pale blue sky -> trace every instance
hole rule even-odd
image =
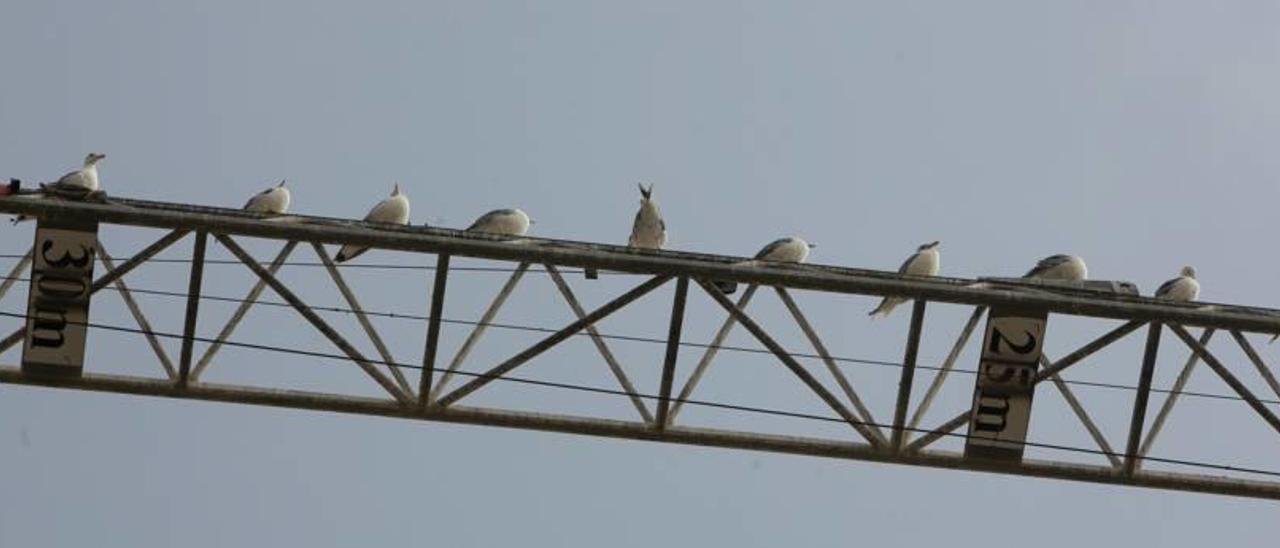
[[[1272,1],[1164,2],[367,2],[220,2],[201,7],[171,2],[7,2],[0,5],[0,176],[45,180],[72,169],[88,150],[103,151],[102,184],[114,195],[238,207],[248,195],[287,176],[298,212],[358,218],[398,180],[413,200],[413,220],[460,227],[488,208],[520,206],[537,219],[537,235],[624,243],[641,180],[655,183],[675,248],[741,255],[780,235],[798,234],[818,243],[814,262],[892,270],[919,243],[941,238],[944,273],[958,276],[1019,275],[1041,256],[1062,252],[1084,255],[1094,277],[1131,280],[1148,292],[1187,263],[1199,268],[1206,300],[1280,307],[1280,263],[1257,253],[1273,248],[1280,126],[1280,6]],[[1274,503],[1013,477],[273,409],[5,386],[0,397],[0,546],[501,545],[909,546],[1013,540],[1049,547],[1100,544],[1260,546],[1277,538]],[[1241,403],[1187,399],[1154,454],[1277,469],[1280,440]],[[836,355],[900,360],[907,308],[875,324],[865,317],[874,299],[799,296]],[[374,385],[348,365],[229,349],[207,380],[376,394]],[[724,353],[697,396],[732,403],[825,412],[779,365],[759,356]],[[496,385],[472,404],[631,418],[625,400]],[[351,275],[368,309],[423,314],[429,273],[355,271]],[[537,378],[611,387],[611,379],[587,340],[575,340],[520,373]],[[288,310],[255,309],[238,339],[329,351],[324,341]],[[544,276],[530,276],[499,320],[557,328],[570,317]],[[155,375],[154,358],[134,336],[95,333],[88,370]],[[1032,424],[1032,440],[1089,447],[1088,438],[1054,391],[1042,386]],[[843,437],[847,429],[690,408],[688,424]],[[668,287],[602,326],[606,332],[663,336],[671,293]],[[1068,378],[1134,384],[1140,336],[1068,374]],[[451,279],[447,316],[474,320],[501,281],[500,275],[475,274]],[[1080,388],[1113,444],[1122,446],[1131,392]],[[848,370],[882,421],[890,418],[897,370],[851,365]],[[932,306],[921,361],[940,362],[968,310]],[[616,343],[614,349],[646,392],[655,390],[661,346]],[[1113,324],[1053,317],[1046,347],[1056,357]],[[398,358],[415,362],[423,346],[420,322],[379,321]],[[772,294],[751,309],[791,350],[808,350]],[[316,269],[286,269],[285,278],[313,303],[337,305],[341,299]],[[535,339],[494,330],[467,368],[497,363]],[[701,295],[691,302],[686,339],[704,343],[723,316]],[[183,290],[186,269],[155,264],[129,277],[136,287]],[[932,426],[964,406],[973,380],[957,375],[924,423]],[[251,280],[244,269],[224,266],[206,278],[208,294],[241,296]],[[161,330],[180,331],[181,301],[145,296],[142,303]],[[590,307],[633,280],[580,281],[570,280]],[[116,296],[105,293],[94,302],[94,321],[131,325]],[[121,255],[156,234],[107,229],[105,242]],[[1167,345],[1156,383],[1167,387],[1186,353]],[[5,228],[0,253],[22,252],[30,227]],[[210,303],[200,333],[212,335],[231,309]],[[431,264],[432,258],[374,252],[362,261]],[[1225,394],[1223,383],[1199,370],[1192,388]],[[466,331],[446,326],[444,359]],[[350,317],[329,315],[345,333],[357,334]],[[22,296],[9,295],[0,310],[22,311]],[[1085,457],[1034,451],[1035,455],[1093,462]],[[1240,355],[1216,344],[1240,372]],[[687,351],[678,382],[699,353]],[[165,256],[187,257],[187,242]],[[253,242],[262,257],[276,246]]]

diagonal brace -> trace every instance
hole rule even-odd
[[[879,448],[881,444],[862,421],[851,412],[829,391],[770,336],[716,287],[703,280],[696,280],[705,292],[709,295],[750,332],[755,338],[767,348],[810,389],[861,435],[865,438],[872,447]]]
[[[1200,360],[1199,354],[1191,352],[1164,401],[1145,437],[1138,452],[1139,458],[1144,457],[1148,454],[1172,409],[1178,400],[1194,369]],[[1199,340],[1202,345],[1207,345],[1216,331],[1212,328],[1205,328]]]
[[[1037,384],[1079,362],[1129,334],[1142,326],[1145,322],[1135,320],[1127,322],[1102,335],[1071,353],[1039,371],[1034,381]],[[927,433],[910,443],[906,448],[908,452],[918,451],[949,434],[961,426],[967,423],[971,410],[965,409],[939,427]]]
[[[774,286],[775,291],[791,314],[837,382],[840,387],[878,441],[884,444],[888,442],[869,409],[858,395],[847,378],[838,367],[819,336],[785,288],[778,286]]]
[[[438,400],[451,378],[467,357],[474,346],[481,338],[494,318],[529,267],[529,263],[521,262],[505,283],[457,352],[441,377],[438,383],[434,384],[429,394],[428,402]]]
[[[213,342],[207,347],[190,374],[189,382],[196,382],[209,365],[214,357],[245,316],[250,308],[254,305],[262,292],[266,287],[266,282],[260,278],[239,305]],[[274,276],[297,245],[297,241],[288,241],[268,267],[267,271]]]
[[[173,380],[178,378],[178,373],[173,364],[154,332],[153,328],[138,304],[133,298],[131,292],[122,277],[117,277],[113,282],[118,292],[138,326],[169,378]],[[100,260],[109,271],[115,270],[114,262],[110,257],[101,241],[95,241],[95,245]]]
[[[588,326],[600,321],[618,310],[650,292],[671,279],[672,275],[658,275],[609,302],[509,359],[441,398],[437,401],[441,407],[446,407],[515,369],[554,346],[583,330]]]
[[[1106,439],[1104,435],[1076,397],[1073,392],[1059,374],[1053,374],[1050,379],[1086,429],[1095,442],[1114,468],[1118,469],[1122,467],[1123,463]],[[1053,364],[1041,353],[1040,362],[1045,368]]]
[[[1280,398],[1280,383],[1244,335],[1239,330],[1232,330],[1231,333],[1233,337],[1255,366],[1259,373],[1264,379],[1273,392]]]
[[[398,386],[364,357],[357,350],[299,298],[273,275],[269,273],[242,248],[229,237],[221,233],[214,236],[235,256],[286,301],[319,331],[334,344],[401,403],[407,405],[412,404],[412,398],[400,390]]]
[[[948,355],[934,377],[922,400],[913,414],[906,429],[909,432],[914,432],[931,405],[934,399],[947,378],[960,354],[963,350],[979,322],[988,308],[980,305],[973,312],[961,332]]]
[[[640,398],[636,389],[594,325],[588,324],[585,329],[599,352],[623,389],[631,400],[645,424],[651,424],[654,420],[646,406]],[[577,318],[582,319],[587,315],[585,311],[567,283],[554,265],[547,263],[545,266],[549,275],[572,310]]]
[[[734,315],[729,314],[714,337],[673,403],[671,407],[668,424],[673,424],[677,415],[691,395],[720,349],[722,344],[737,323],[737,319]],[[758,289],[758,284],[750,284],[738,300],[737,307],[740,311],[745,309]]]
[[[33,257],[33,250],[29,250],[13,267],[6,278],[0,284],[0,300],[4,297],[12,286],[17,282],[22,273],[31,262]]]
[[[1236,377],[1213,355],[1181,326],[1176,324],[1169,324],[1169,328],[1212,369],[1267,422],[1278,432],[1280,432],[1280,419],[1268,408]]]
[[[355,315],[359,323],[368,336],[391,373],[394,379],[405,394],[413,395],[413,390],[376,329],[365,313],[356,297],[321,244],[312,242],[313,249],[324,265],[327,271]]]
[[[114,269],[104,274],[94,282],[90,289],[90,295],[95,294],[105,287],[164,250],[187,234],[189,230],[176,229],[154,242]],[[9,349],[23,338],[26,329],[22,326],[0,341],[0,353]]]

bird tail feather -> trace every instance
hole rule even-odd
[[[365,252],[369,248],[361,247],[356,247],[349,244],[343,246],[338,252],[335,257],[335,261],[341,263],[351,260]]]
[[[885,297],[876,308],[867,314],[873,318],[878,317],[887,317],[896,307],[904,302],[903,299],[891,297]]]

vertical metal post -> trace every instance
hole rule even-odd
[[[667,426],[669,408],[675,368],[677,362],[682,331],[683,321],[689,283],[688,277],[683,276],[678,279],[674,297],[665,357],[661,380],[659,401],[655,421],[655,428],[661,431]]]
[[[259,279],[238,306],[212,343],[207,346],[201,357],[196,363],[190,375],[190,380],[197,381],[210,364],[212,360],[260,296],[267,286],[266,281]],[[274,276],[282,266],[297,244],[297,241],[288,241],[268,267],[267,272]]]
[[[1148,454],[1154,442],[1160,433],[1165,422],[1172,409],[1179,399],[1195,368],[1200,359],[1199,355],[1192,351],[1175,381],[1150,427],[1149,427],[1138,452],[1140,457],[1144,457]],[[1216,330],[1212,328],[1205,328],[1199,340],[1201,345],[1208,344]]]
[[[952,369],[960,354],[967,343],[978,323],[987,309],[984,305],[975,308],[949,353],[933,379],[922,400],[916,409],[907,425],[906,430],[913,431],[918,427],[920,422],[929,409],[933,401]]]
[[[481,338],[501,308],[529,267],[529,262],[521,262],[513,272],[456,353],[437,384],[433,381],[432,391],[429,401],[438,401],[450,379],[465,360],[474,346]]]
[[[426,339],[424,351],[423,364],[419,390],[420,406],[425,409],[430,405],[432,385],[437,354],[444,298],[450,263],[450,254],[439,254],[437,259]]]
[[[1124,465],[1124,475],[1132,475],[1136,470],[1139,458],[1138,454],[1157,355],[1162,325],[1159,321],[1155,321],[1150,323],[1134,406],[1126,449]]]
[[[919,299],[914,300],[907,342],[904,354],[903,367],[899,385],[890,444],[892,451],[896,452],[901,450],[904,437],[904,426],[912,389],[924,314],[926,309],[927,301]]]
[[[684,384],[670,411],[670,420],[674,420],[679,413],[685,401],[689,399],[704,373],[709,367],[723,344],[738,321],[735,315],[729,314],[707,347],[702,357]],[[759,287],[757,284],[751,284],[741,295],[736,305],[739,310],[744,311]]]
[[[207,231],[198,231],[195,239],[187,299],[187,304],[180,358],[180,363],[178,379],[178,386],[182,388],[187,387],[191,366],[194,338],[197,320],[207,242]]]

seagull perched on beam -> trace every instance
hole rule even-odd
[[[401,192],[398,183],[395,183],[390,197],[381,201],[371,209],[364,219],[365,222],[371,222],[400,225],[404,225],[408,223],[410,211],[409,199]],[[346,243],[339,251],[335,257],[336,262],[346,262],[365,252],[369,248]]]
[[[772,241],[761,249],[752,260],[734,263],[740,265],[745,264],[758,265],[762,263],[802,263],[806,261],[811,249],[817,246],[797,237],[786,237]],[[733,294],[737,288],[737,282],[718,280],[712,283],[724,294]]]
[[[646,188],[641,182],[638,186],[641,194],[640,207],[635,216],[631,233],[627,245],[634,248],[655,250],[664,248],[667,240],[667,235],[664,221],[657,203],[652,199],[653,183]],[[593,268],[586,268],[583,273],[587,279],[598,279],[598,270]]]
[[[106,157],[104,154],[91,152],[86,156],[82,168],[64,175],[56,181],[44,186],[47,188],[56,190],[87,191],[91,192],[99,189],[99,179],[97,167],[97,163]]]
[[[526,213],[517,208],[512,209],[499,209],[491,211],[481,216],[466,229],[467,232],[472,232],[497,235],[512,236],[516,237],[525,235],[533,222]]]
[[[919,246],[916,252],[905,261],[897,271],[901,274],[911,276],[936,276],[940,269],[940,256],[938,250],[939,240]],[[868,314],[873,317],[880,316],[887,317],[894,308],[910,299],[886,296],[882,300],[877,307]]]
[[[41,184],[42,189],[47,191],[67,193],[79,196],[98,191],[99,187],[99,177],[97,167],[97,163],[106,157],[103,153],[90,152],[85,158],[81,169],[67,173],[54,182]],[[20,215],[11,220],[15,224],[27,220],[26,216]]]
[[[285,186],[285,179],[278,184],[252,196],[244,206],[243,210],[251,212],[271,214],[283,214],[287,211],[291,201],[291,193]]]
[[[642,196],[639,209],[636,213],[631,234],[627,246],[645,249],[661,249],[665,246],[667,238],[665,224],[657,203],[652,198],[653,187],[651,183],[647,189],[643,184],[638,184]]]
[[[1022,278],[1053,280],[1080,281],[1087,279],[1087,268],[1085,262],[1078,256],[1062,254],[1057,254],[1042,259],[1029,271]]]
[[[1155,292],[1154,297],[1161,299],[1182,302],[1194,301],[1199,297],[1200,285],[1196,277],[1196,270],[1190,266],[1183,266],[1178,276],[1163,283]]]

